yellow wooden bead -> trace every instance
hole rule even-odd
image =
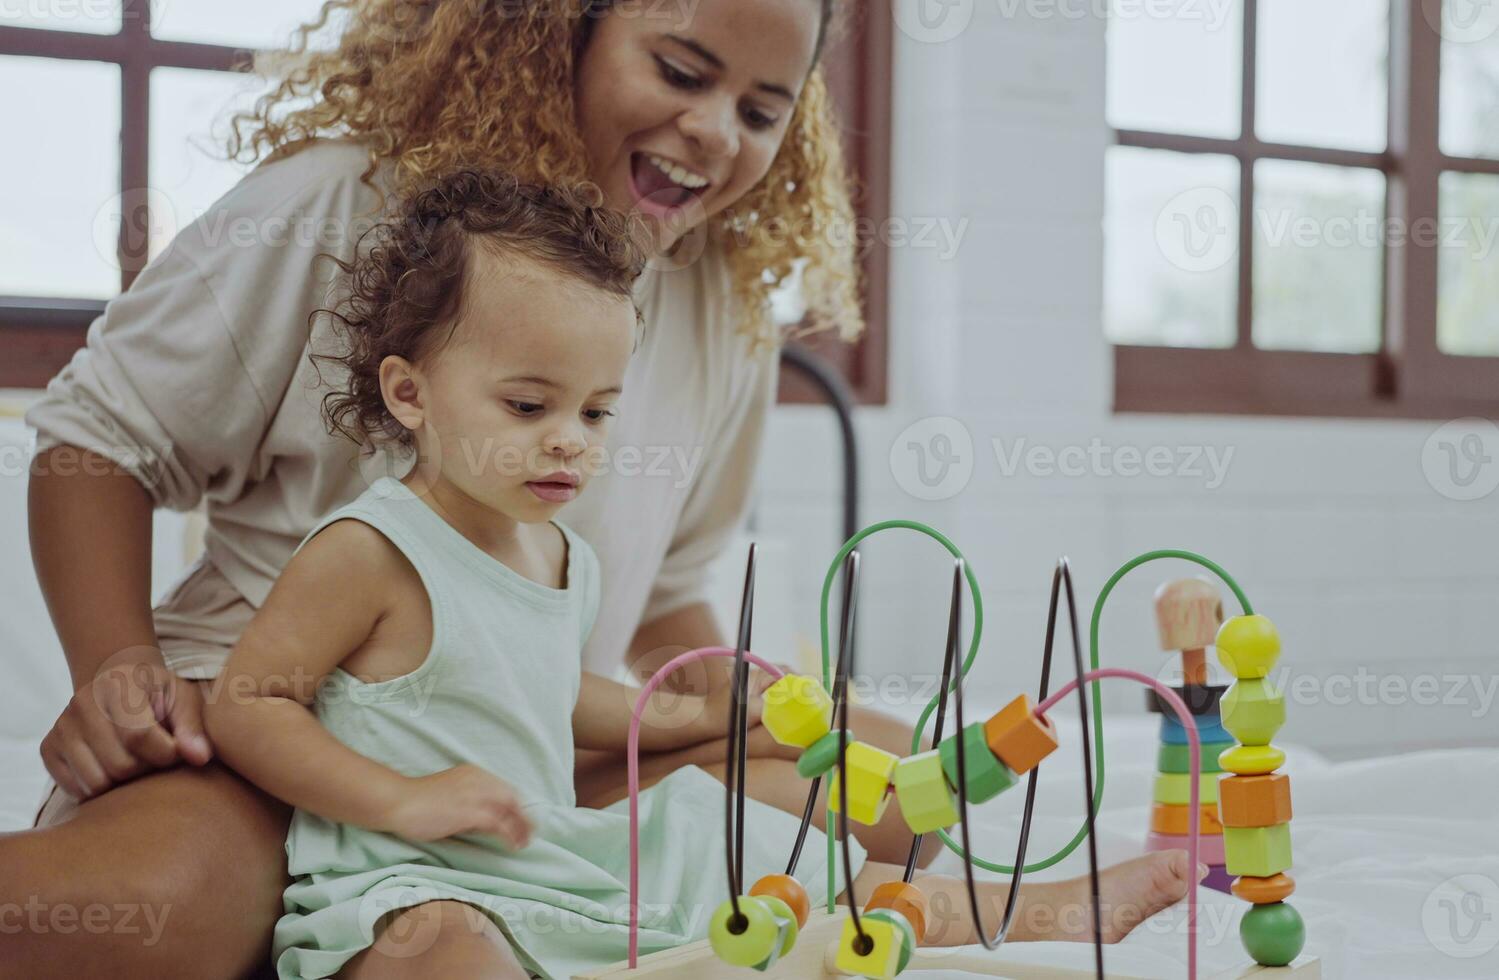
[[[1218,632],[1215,645],[1219,660],[1232,676],[1241,679],[1262,678],[1268,676],[1278,658],[1281,648],[1277,631],[1269,619],[1260,614],[1234,616],[1225,621]]]
[[[1226,870],[1229,875],[1240,876],[1269,877],[1287,870],[1292,866],[1291,853],[1290,824],[1284,823],[1269,827],[1225,827],[1223,832]]]
[[[852,917],[846,919],[835,961],[836,968],[846,974],[886,980],[895,976],[899,970],[904,934],[893,922],[884,919],[862,916],[860,921],[865,936],[861,938],[855,930]]]
[[[902,759],[895,767],[893,781],[901,813],[913,833],[924,834],[953,824],[959,819],[953,792],[944,774],[939,751],[935,749]]]
[[[1153,798],[1156,803],[1186,805],[1190,802],[1191,775],[1185,774],[1160,773],[1155,778]],[[1199,775],[1199,805],[1216,804],[1218,800],[1218,773],[1204,773]]]
[[[1255,746],[1240,745],[1223,751],[1217,759],[1222,771],[1238,775],[1255,775],[1273,772],[1285,762],[1285,752],[1271,745]]]
[[[763,692],[762,725],[779,744],[805,749],[831,730],[833,707],[831,697],[817,679],[803,675],[785,674]]]
[[[848,773],[848,819],[868,825],[874,825],[881,819],[889,799],[890,780],[899,761],[899,757],[868,744],[855,741],[846,747],[846,761]],[[829,791],[829,799],[833,812],[840,812],[840,772],[835,768]]]
[[[1251,746],[1268,745],[1285,722],[1286,714],[1284,696],[1266,679],[1241,679],[1231,686],[1220,703],[1222,726],[1242,744]]]
[[[784,934],[769,906],[758,898],[742,896],[738,902],[741,918],[736,922],[732,900],[727,900],[719,906],[709,924],[710,945],[719,959],[732,965],[752,967],[774,955],[784,940]]]

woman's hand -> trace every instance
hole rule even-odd
[[[412,840],[437,840],[462,834],[478,833],[499,836],[511,849],[518,850],[529,843],[532,827],[513,788],[495,775],[477,766],[464,764],[429,775],[411,778],[387,825],[379,828]]]
[[[145,772],[167,768],[184,761],[200,766],[208,762],[213,754],[202,721],[202,696],[197,683],[177,676],[168,669],[156,650],[137,658],[117,659],[105,664],[91,682],[77,690],[39,747],[46,770],[62,789],[78,800],[87,800]]]
[[[729,666],[728,680],[715,687],[705,698],[705,721],[708,729],[714,737],[726,734],[733,705],[732,661],[723,657],[723,663]],[[778,679],[751,663],[748,680],[749,696],[746,706],[747,730],[761,723],[764,703],[763,692]],[[789,665],[777,663],[777,667],[784,673],[797,672]]]

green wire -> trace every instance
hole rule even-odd
[[[1190,551],[1169,549],[1147,552],[1126,562],[1109,578],[1095,602],[1090,623],[1090,660],[1093,671],[1100,667],[1099,630],[1104,603],[1120,580],[1136,567],[1159,559],[1178,559],[1193,562],[1213,572],[1230,588],[1246,616],[1254,614],[1249,599],[1231,575],[1212,560]],[[821,602],[821,640],[824,686],[831,691],[829,647],[828,601],[835,574],[846,556],[859,542],[877,532],[892,528],[904,528],[919,531],[940,542],[956,559],[964,557],[959,549],[941,533],[921,522],[894,520],[870,525],[848,540],[832,561],[824,580]],[[1101,807],[1105,783],[1103,728],[1100,681],[1092,681],[1094,739],[1097,764],[1093,802],[1094,813]],[[966,575],[974,601],[974,627],[969,651],[951,685],[955,686],[965,677],[977,653],[983,626],[982,597],[971,564],[964,559]],[[836,893],[834,840],[831,830],[835,823],[830,794],[826,817],[827,861],[828,871],[827,912],[834,911]],[[1049,858],[1023,866],[1023,874],[1044,870],[1067,858],[1087,836],[1087,816],[1072,840]],[[975,866],[1000,874],[1014,874],[1015,867],[970,856],[941,828],[935,832],[949,849]],[[913,732],[912,753],[920,752],[922,732],[945,692],[938,692],[923,710]]]

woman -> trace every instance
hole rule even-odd
[[[563,517],[593,545],[602,562],[604,599],[583,668],[611,674],[622,660],[646,672],[680,650],[726,640],[699,590],[704,571],[742,518],[777,374],[764,271],[782,279],[799,263],[814,324],[860,331],[851,235],[816,232],[852,218],[827,90],[816,67],[833,18],[833,0],[699,0],[691,6],[628,3],[332,0],[323,11],[348,15],[338,49],[305,57],[274,94],[239,122],[230,152],[264,160],[111,303],[78,353],[27,417],[40,436],[30,498],[34,559],[77,691],[41,747],[58,787],[39,814],[40,830],[0,838],[1,899],[116,910],[110,929],[28,932],[9,937],[0,975],[239,975],[263,963],[285,883],[286,809],[215,761],[200,721],[205,688],[296,544],[317,519],[411,460],[361,455],[320,427],[320,370],[308,356],[331,341],[310,312],[329,305],[334,266],[318,253],[347,258],[389,194],[459,166],[504,167],[529,180],[593,179],[611,204],[655,219],[662,258],[636,288],[646,322],[612,440],[612,464]],[[207,500],[206,556],[153,611],[148,602],[152,508],[189,508]],[[792,755],[754,730],[749,790],[765,802],[799,813],[805,784],[794,778]],[[621,759],[579,760],[578,802],[599,807],[624,794]],[[722,741],[643,760],[645,785],[690,762],[722,777]],[[873,712],[852,712],[859,737],[892,751],[909,752],[910,729]],[[860,835],[872,858],[900,862],[909,840],[893,807],[882,824]],[[1161,873],[1162,903],[1176,900],[1178,873]],[[711,686],[722,711],[722,677],[682,679]],[[652,470],[663,446],[684,463]],[[261,854],[226,864],[220,854]]]

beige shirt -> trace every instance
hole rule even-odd
[[[335,302],[337,268],[320,251],[351,258],[359,235],[375,222],[379,196],[359,180],[369,156],[353,141],[326,141],[257,167],[172,242],[89,328],[87,342],[25,415],[38,434],[38,450],[67,443],[108,455],[138,477],[158,506],[185,511],[206,502],[205,556],[154,611],[164,652],[173,668],[188,676],[211,678],[299,542],[322,515],[354,499],[381,474],[405,475],[410,457],[383,451],[369,459],[349,440],[328,433],[321,419],[321,397],[343,377],[337,366],[309,360],[310,353],[337,349],[329,318],[310,314]],[[593,546],[601,561],[603,602],[584,654],[583,669],[613,675],[638,625],[704,598],[704,573],[745,517],[767,414],[774,398],[778,361],[774,354],[749,355],[746,339],[736,333],[726,263],[711,247],[701,258],[680,270],[648,269],[635,288],[646,326],[631,363],[609,443],[609,465],[558,516]],[[388,189],[387,163],[371,179]]]

